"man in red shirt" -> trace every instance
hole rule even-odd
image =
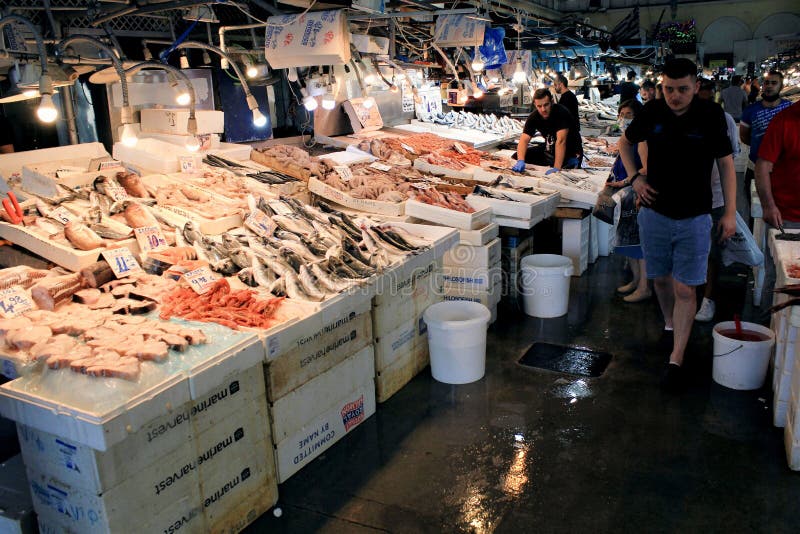
[[[772,119],[761,142],[755,167],[756,188],[762,205],[764,221],[776,228],[800,228],[800,101],[780,112]],[[765,294],[771,301],[771,295],[775,282],[775,265],[767,246],[765,262],[766,267],[764,288]]]

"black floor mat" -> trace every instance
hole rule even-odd
[[[535,342],[519,360],[519,364],[524,366],[544,369],[574,375],[590,377],[600,377],[613,357],[610,353],[594,351],[590,349],[581,347],[573,347],[541,342]]]

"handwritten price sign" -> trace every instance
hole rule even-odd
[[[255,210],[245,219],[244,223],[250,230],[263,237],[271,237],[274,233],[276,226],[274,222],[263,212],[260,210]]]
[[[106,186],[105,188],[107,195],[115,201],[122,201],[128,198],[128,194],[124,188],[120,186]]]
[[[370,166],[370,167],[380,171],[387,172],[391,170],[393,168],[389,165],[388,165],[378,162],[373,162]]]
[[[50,211],[50,216],[64,224],[66,224],[71,221],[80,220],[80,218],[62,206],[61,206],[54,209]]]
[[[199,158],[192,156],[179,156],[180,167],[182,173],[188,173],[190,174],[199,172],[200,165],[199,164]]]
[[[0,315],[4,318],[13,318],[25,312],[37,308],[26,291],[21,286],[14,286],[0,291]]]
[[[138,227],[134,229],[136,239],[142,252],[158,251],[168,247],[166,240],[160,228],[154,226]]]
[[[101,253],[104,258],[112,269],[116,278],[122,278],[137,273],[143,272],[141,267],[131,252],[126,246],[117,248],[105,250]]]
[[[195,292],[199,294],[203,294],[209,290],[212,285],[216,282],[217,276],[207,267],[204,266],[185,273],[183,277],[190,285]]]
[[[340,177],[345,182],[349,181],[353,178],[353,174],[348,166],[334,166],[334,169]]]

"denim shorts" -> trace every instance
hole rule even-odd
[[[698,286],[704,284],[706,280],[708,253],[710,252],[712,220],[709,214],[683,219],[673,219],[660,214],[651,209],[642,207],[638,215],[640,237],[646,263],[647,277],[651,279],[671,275],[676,280],[688,286]]]

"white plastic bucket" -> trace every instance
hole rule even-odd
[[[464,301],[446,301],[431,305],[422,314],[428,330],[428,338],[432,375],[438,381],[450,384],[464,384],[474,382],[481,379],[485,372],[486,346],[486,333],[491,314],[487,307],[479,303]]]
[[[724,386],[738,390],[750,390],[759,389],[764,383],[775,339],[774,333],[770,329],[760,325],[746,322],[741,323],[741,327],[744,332],[752,332],[764,335],[767,339],[760,341],[743,341],[723,336],[719,331],[726,331],[735,330],[736,326],[734,321],[720,322],[713,328],[714,352],[712,375],[714,381]]]
[[[534,317],[549,318],[561,316],[567,313],[569,297],[570,278],[574,271],[573,263],[571,259],[565,256],[549,254],[537,254],[523,257],[521,263],[520,291],[523,298],[523,309],[526,314]]]

